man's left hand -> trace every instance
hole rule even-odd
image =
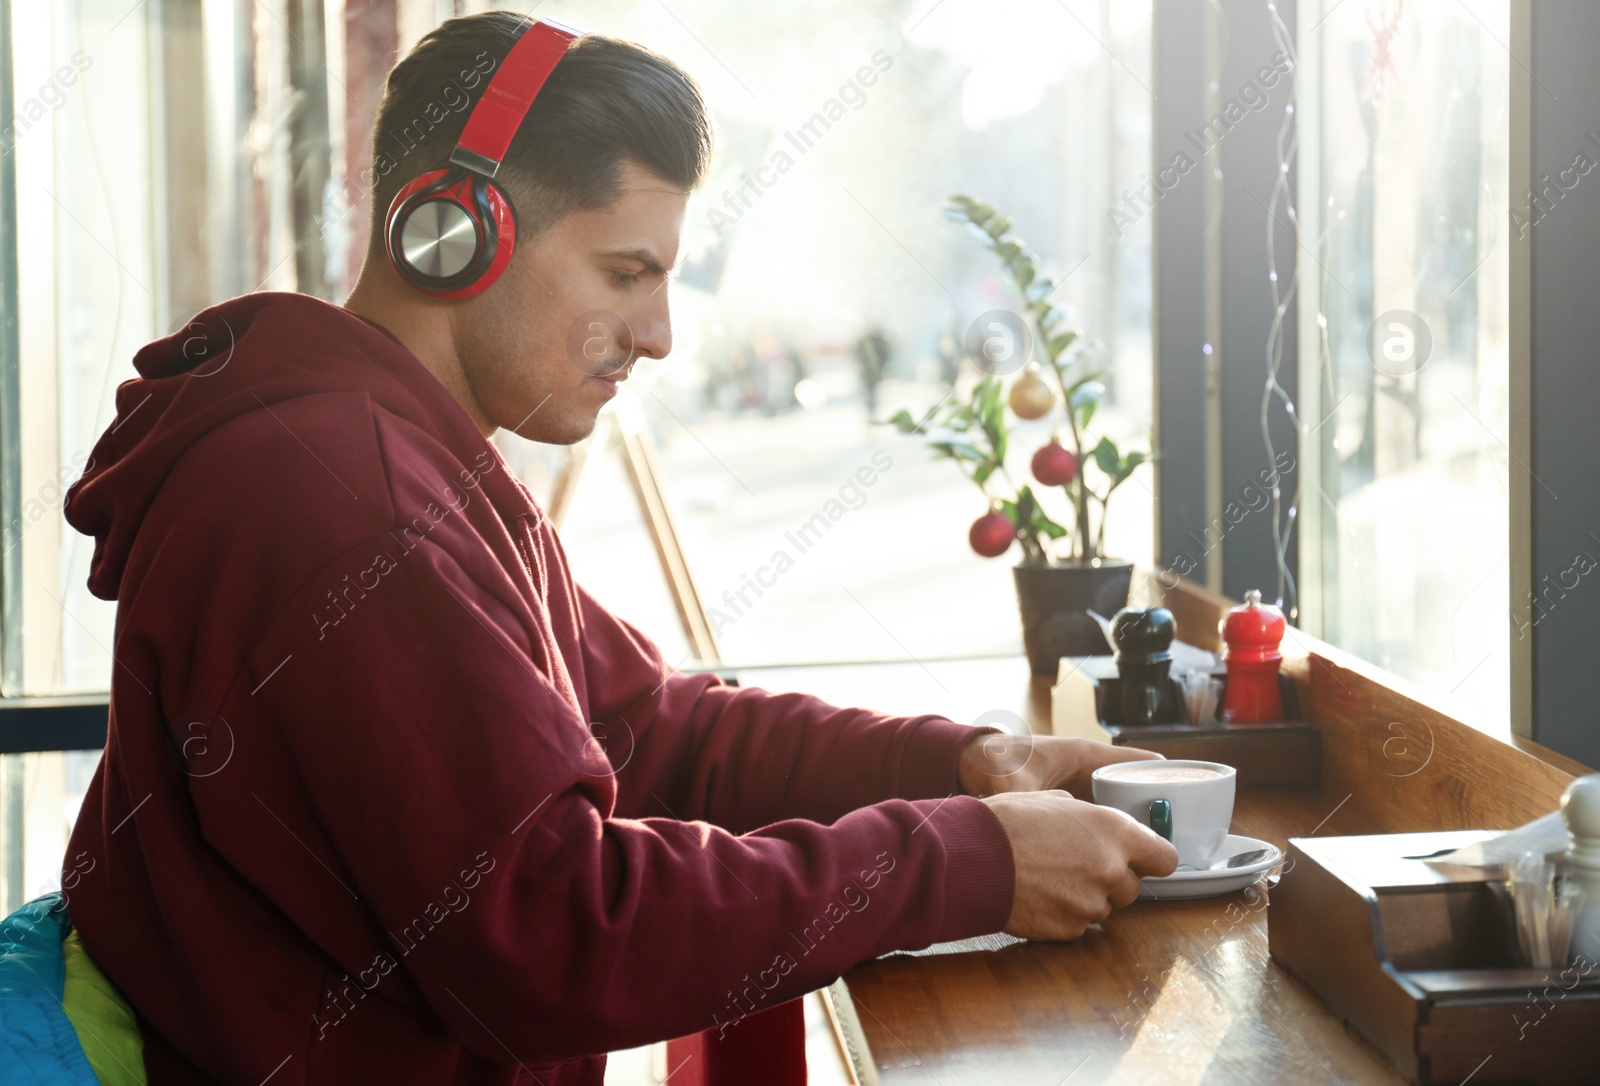
[[[1091,773],[1102,766],[1119,762],[1162,758],[1154,752],[1073,737],[1013,735],[989,732],[969,740],[960,757],[959,776],[963,792],[980,798],[1005,792],[1065,789],[1078,799],[1092,802]]]

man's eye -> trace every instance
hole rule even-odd
[[[618,285],[630,285],[634,283],[638,280],[638,275],[634,273],[629,273],[615,272],[613,274],[614,282]]]

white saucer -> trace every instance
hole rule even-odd
[[[1283,852],[1269,842],[1246,836],[1230,834],[1225,841],[1212,868],[1207,870],[1180,870],[1167,877],[1150,877],[1142,879],[1143,889],[1139,900],[1167,900],[1199,898],[1231,894],[1258,881],[1262,874],[1283,861]],[[1229,857],[1262,848],[1269,849],[1268,854],[1254,863],[1231,869],[1223,867]]]

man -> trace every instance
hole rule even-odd
[[[497,11],[444,22],[392,72],[374,130],[373,234],[361,279],[343,308],[296,295],[254,294],[209,309],[181,333],[144,347],[66,515],[97,541],[89,587],[119,605],[109,740],[69,848],[100,861],[75,881],[67,908],[90,954],[138,1013],[150,1083],[601,1083],[605,1051],[707,1030],[713,1047],[751,1015],[829,982],[855,962],[887,951],[1004,929],[1033,938],[1075,938],[1177,862],[1171,846],[1122,814],[1071,798],[1103,761],[1147,755],[1064,739],[1012,740],[931,716],[896,719],[675,673],[648,640],[572,583],[556,533],[487,440],[500,427],[551,444],[581,440],[637,360],[670,352],[667,291],[689,191],[703,178],[710,144],[706,110],[691,79],[665,59],[623,42],[585,36],[564,52],[520,125],[495,181],[515,209],[515,255],[487,289],[460,291],[400,215],[417,178],[448,167],[485,80],[529,30],[523,17]]]

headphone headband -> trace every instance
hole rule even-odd
[[[494,177],[522,121],[553,70],[579,32],[550,20],[540,20],[533,23],[518,39],[500,65],[468,119],[457,145],[450,156],[450,162],[490,178]]]

